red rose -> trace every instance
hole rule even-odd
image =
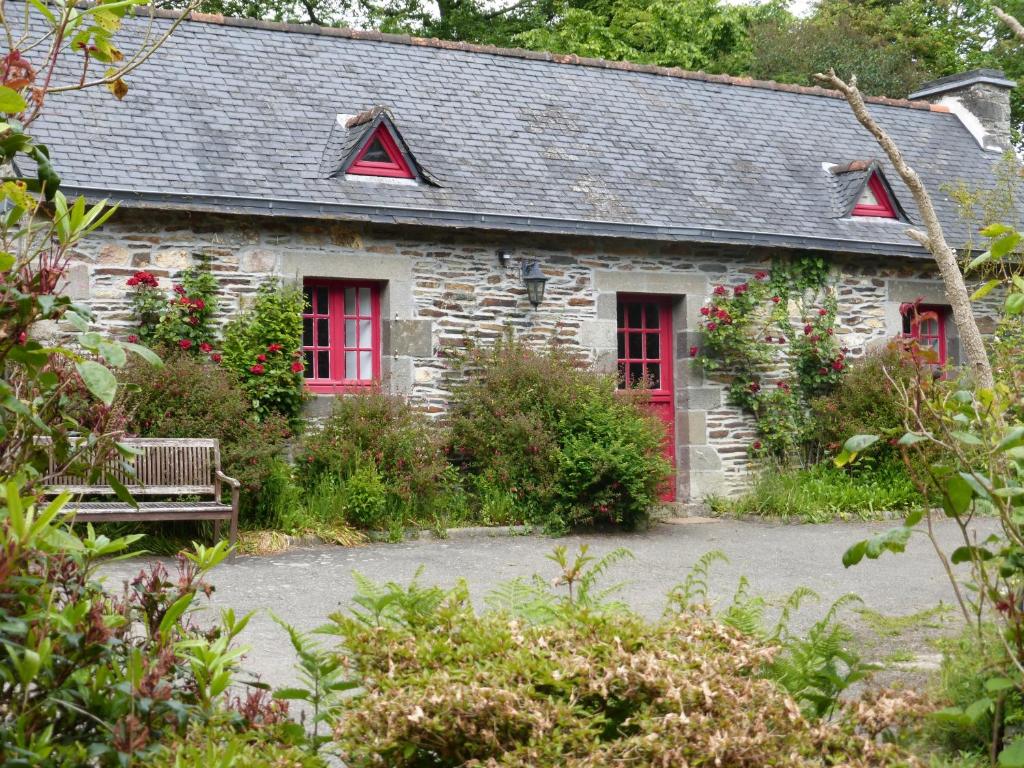
[[[205,309],[205,300],[201,299],[196,299],[192,301],[192,305],[195,309],[200,310]]]
[[[691,346],[689,350],[690,357],[692,358],[697,356],[698,352],[698,347],[696,346]]]
[[[18,336],[17,340],[19,345],[24,345],[27,341],[27,331],[21,331]]]
[[[805,335],[809,335],[811,334],[813,329],[811,325],[807,323],[804,327],[804,331]]]
[[[713,291],[714,295],[721,296],[725,295],[727,291],[725,287],[721,285],[717,285]]]
[[[185,292],[185,290],[183,286],[179,285],[174,285],[173,287],[173,291],[178,294],[182,296],[184,296]]]
[[[712,332],[716,330],[718,326],[717,325],[717,324],[713,322],[709,322],[706,326],[707,330]]]
[[[711,310],[709,306],[704,306],[700,309],[700,313],[705,316],[709,315]]]
[[[823,367],[819,369],[819,374],[823,376],[828,374],[828,369]]]
[[[727,310],[723,309],[719,309],[716,313],[717,318],[721,320],[729,320],[730,316]]]
[[[127,280],[127,284],[129,287],[133,287],[139,284],[137,278],[133,277]]]
[[[834,335],[834,331],[832,328],[828,328],[830,329],[827,329],[826,334],[830,336]]]
[[[258,375],[262,375],[265,371],[265,367],[259,364],[255,364],[249,368],[251,373]]]
[[[758,382],[753,382],[749,385],[749,389],[751,393],[757,393],[761,388]]]
[[[210,356],[211,360],[216,363],[220,363],[222,359],[222,358],[221,354],[217,353],[215,353]]]
[[[201,351],[205,353],[209,353],[213,349],[212,345],[206,342],[202,342],[199,347]]]
[[[266,362],[267,358],[265,354],[258,354],[256,360],[261,363]]]
[[[778,304],[781,300],[781,299],[778,295],[772,297],[772,302]]]
[[[765,341],[768,343],[772,343],[773,341],[772,335],[771,337],[770,335],[765,337]]]
[[[193,342],[188,339],[181,339],[178,343],[179,347],[184,350],[189,350],[192,346]]]
[[[784,336],[780,336],[778,340],[779,345],[787,343],[786,342],[786,338]]]
[[[752,445],[753,449],[755,450],[759,450],[763,447],[761,441],[755,441]]]
[[[755,279],[761,281],[766,280],[768,276],[767,272],[762,271],[758,271],[755,275]]]
[[[734,292],[735,295],[738,296],[748,291],[748,287],[749,287],[747,283],[743,283],[735,287]]]
[[[272,353],[280,351],[284,347],[277,343],[273,343],[267,346],[267,350]]]
[[[130,334],[127,338],[128,342],[131,343],[136,343],[140,340],[138,336],[134,334]]]
[[[835,360],[832,365],[833,370],[838,371],[843,370],[844,366],[843,362],[839,360]]]
[[[819,316],[823,316],[827,315],[827,310],[823,308],[818,311]]]
[[[304,366],[302,362],[297,361],[292,363],[291,367],[291,371],[295,373],[299,373],[304,370]]]

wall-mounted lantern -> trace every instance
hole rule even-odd
[[[530,302],[535,308],[543,302],[546,283],[549,279],[540,268],[538,262],[524,262],[521,266],[522,279],[527,291],[527,295]]]
[[[539,306],[543,301],[546,283],[549,279],[536,261],[518,261],[520,275],[527,292],[527,296],[533,308]],[[498,250],[496,254],[501,267],[506,269],[514,265],[512,256],[508,251]]]

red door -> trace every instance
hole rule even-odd
[[[650,393],[650,409],[666,424],[665,455],[675,469],[675,429],[671,311],[670,300],[656,297],[619,295],[617,308],[618,376],[620,389],[643,387]],[[676,500],[674,473],[662,498],[665,502]]]

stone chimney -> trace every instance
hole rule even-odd
[[[921,99],[946,107],[958,117],[984,150],[1003,153],[1011,148],[1010,137],[1010,93],[1017,83],[1010,81],[1000,69],[978,69],[967,72],[948,76],[926,83],[907,98],[916,100]]]

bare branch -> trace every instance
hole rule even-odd
[[[1024,25],[1013,16],[1008,13],[998,6],[993,6],[993,11],[1000,20],[1009,27],[1016,37],[1024,42]]]
[[[816,74],[815,79],[831,86],[843,94],[857,119],[874,137],[912,193],[926,228],[926,233],[911,229],[907,231],[908,236],[920,243],[933,255],[944,283],[946,297],[951,306],[968,364],[979,386],[988,389],[994,388],[994,378],[981,333],[972,310],[969,294],[953,248],[947,242],[938,216],[926,187],[915,170],[908,164],[894,140],[886,133],[869,112],[853,76],[848,84],[831,69],[828,74]]]

